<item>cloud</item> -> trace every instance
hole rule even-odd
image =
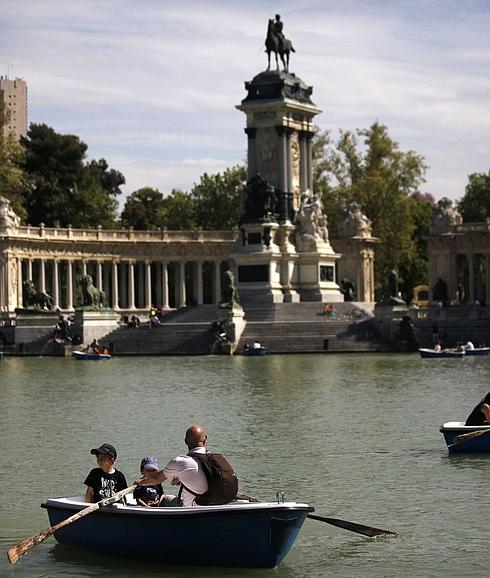
[[[87,0],[69,3],[58,0],[19,0],[3,3],[0,19],[0,72],[23,77],[28,83],[30,121],[46,123],[59,131],[77,134],[88,144],[92,158],[103,157],[127,176],[127,192],[147,185],[167,191],[176,186],[188,190],[204,171],[211,173],[243,161],[245,156],[244,115],[234,108],[245,96],[244,83],[266,67],[264,41],[267,22],[278,10],[274,1],[182,0],[178,3],[162,0]],[[315,119],[323,130],[366,128],[379,118],[403,150],[412,149],[425,156],[429,167],[425,189],[436,197],[461,197],[469,173],[489,170],[490,131],[488,66],[490,61],[490,5],[485,1],[420,0],[392,2],[372,0],[306,0],[300,3],[287,1],[280,6],[286,33],[297,49],[291,59],[291,69],[314,88],[313,99],[323,112]]]

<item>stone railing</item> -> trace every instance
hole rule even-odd
[[[115,230],[98,228],[94,229],[78,229],[70,227],[64,228],[46,227],[42,224],[38,226],[22,226],[10,230],[9,236],[36,239],[86,241],[101,241],[122,242],[130,240],[135,241],[157,241],[180,242],[198,241],[209,242],[233,242],[237,235],[237,231],[208,231],[200,229],[193,231],[169,231],[165,228],[154,231],[144,231],[131,229]]]

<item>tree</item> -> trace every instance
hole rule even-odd
[[[166,220],[167,210],[165,206],[165,201],[162,193],[156,189],[148,187],[144,187],[132,193],[127,199],[121,214],[121,220],[124,227],[132,226],[136,229],[143,230],[156,230],[163,227]]]
[[[49,226],[66,226],[70,224],[77,227],[113,226],[116,218],[117,204],[115,196],[120,193],[119,185],[125,182],[121,173],[109,169],[104,159],[85,164],[87,145],[76,136],[59,134],[45,124],[31,124],[26,137],[21,141],[26,150],[23,167],[30,184],[23,192],[24,207],[27,211],[27,221],[33,225],[37,225],[42,222]]]
[[[482,173],[474,173],[468,176],[468,183],[465,189],[465,194],[459,202],[458,208],[465,222],[481,222],[490,217],[490,170],[488,174]]]
[[[339,140],[335,144],[327,133],[317,133],[314,150],[315,190],[322,192],[330,227],[340,219],[342,211],[356,201],[373,224],[373,234],[381,239],[381,243],[376,252],[375,266],[377,291],[380,293],[391,269],[395,268],[399,270],[413,259],[415,248],[412,236],[415,229],[409,195],[417,191],[424,178],[426,167],[423,157],[412,151],[402,152],[397,142],[390,137],[385,126],[376,121],[371,127],[354,131],[340,131]],[[400,283],[409,286],[413,280],[400,278]]]
[[[163,224],[168,230],[192,230],[197,228],[195,216],[195,208],[193,199],[189,193],[177,189],[173,189],[170,195],[164,198],[164,205],[166,213]]]
[[[224,173],[219,173],[212,175],[205,173],[201,178],[199,183],[193,187],[191,194],[195,208],[195,217],[197,225],[207,230],[230,230],[238,224],[238,218],[239,204],[245,193],[246,187],[246,169],[243,165],[226,169]]]

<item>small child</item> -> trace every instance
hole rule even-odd
[[[124,474],[113,467],[113,465],[117,457],[116,449],[111,444],[105,443],[98,448],[92,449],[90,453],[96,456],[98,467],[91,470],[84,483],[87,487],[85,498],[85,502],[97,502],[101,500],[112,496],[118,492],[128,487]]]
[[[146,507],[155,507],[160,505],[160,501],[163,494],[163,488],[161,483],[150,486],[140,486],[133,491],[133,496],[139,505]],[[140,469],[141,474],[145,477],[150,476],[159,470],[159,469],[156,459],[152,457],[146,457],[141,460]]]

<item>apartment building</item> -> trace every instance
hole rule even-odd
[[[28,113],[27,100],[27,85],[24,80],[17,78],[13,80],[9,79],[5,76],[0,76],[0,99],[4,102],[9,113],[9,117],[2,128],[5,136],[10,134],[19,140],[21,136],[25,136],[27,132]]]

